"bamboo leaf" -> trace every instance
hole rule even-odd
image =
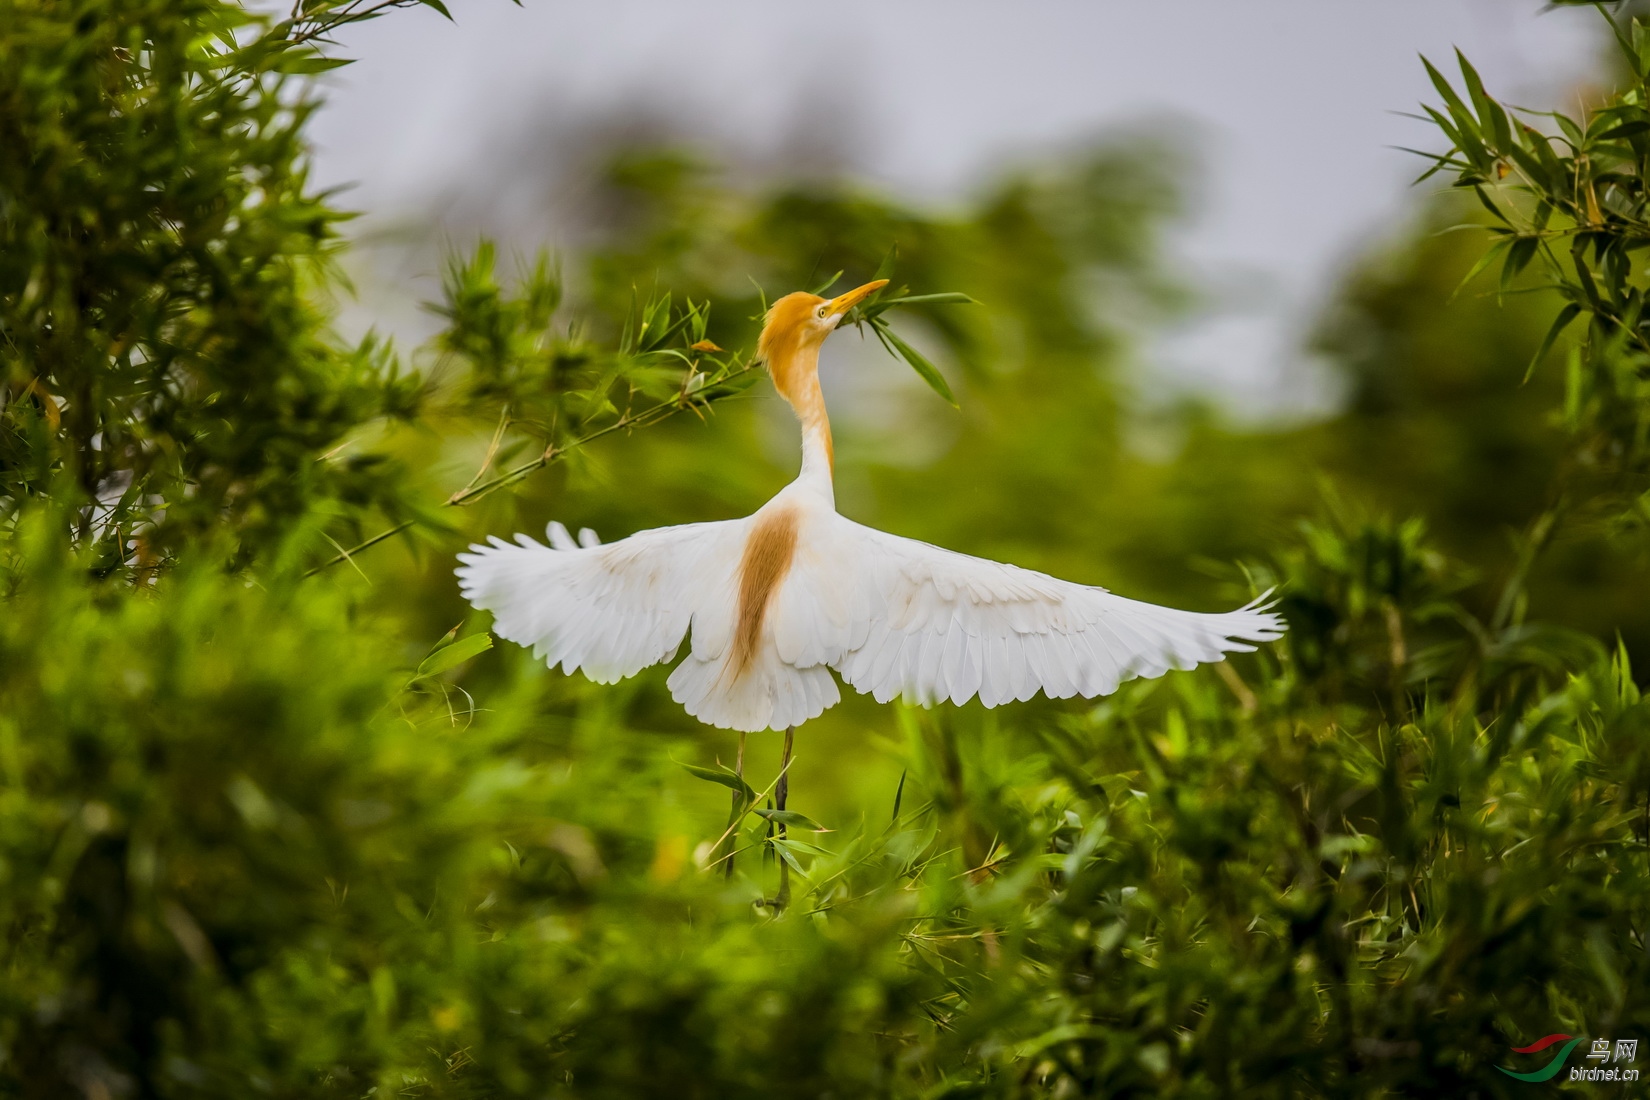
[[[1443,98],[1451,111],[1458,119],[1462,116],[1470,116],[1466,106],[1447,79],[1424,55],[1421,59],[1428,75],[1435,88]]]
[[[1636,136],[1650,131],[1650,122],[1641,118],[1620,123],[1599,135],[1601,139],[1612,139]]]
[[[891,278],[893,273],[898,251],[897,242],[889,247],[873,276],[873,281],[880,279]]]
[[[796,828],[819,832],[827,832],[831,831],[798,812],[787,810],[777,810],[758,807],[753,812],[771,822],[784,825],[790,828]]]
[[[1539,239],[1534,237],[1519,237],[1514,239],[1507,253],[1507,257],[1502,269],[1500,284],[1501,293],[1505,293],[1510,288],[1512,280],[1524,269],[1535,255],[1540,243]]]
[[[792,850],[789,842],[780,838],[775,838],[768,842],[772,848],[788,866],[800,876],[806,877],[806,873],[801,866]]]
[[[419,679],[433,677],[466,661],[491,648],[493,643],[491,636],[484,632],[461,639],[435,650],[422,661],[418,668],[414,678]]]
[[[1641,75],[1644,71],[1641,66],[1640,52],[1623,32],[1620,24],[1605,11],[1602,5],[1594,3],[1605,17],[1606,21],[1610,26],[1617,44],[1635,75]]]
[[[672,296],[667,293],[655,301],[645,310],[640,328],[637,334],[637,343],[640,348],[645,349],[655,346],[664,339],[668,331],[668,323]]]
[[[1507,156],[1526,177],[1539,186],[1551,187],[1551,182],[1544,178],[1544,168],[1542,162],[1531,152],[1515,144],[1507,148]]]
[[[933,390],[954,407],[960,407],[946,381],[934,365],[895,333],[879,318],[872,318],[871,323],[875,331],[900,357],[904,359]]]
[[[1463,147],[1459,129],[1452,122],[1430,105],[1423,105],[1423,108],[1435,124],[1451,142],[1455,150],[1459,151]]]
[[[844,272],[840,270],[834,274],[809,292],[817,296],[824,296],[827,291],[838,281],[842,278]]]
[[[1458,49],[1456,54],[1461,71],[1476,110],[1481,126],[1489,127],[1498,149],[1505,150],[1513,144],[1511,125],[1503,108],[1488,95],[1478,74],[1462,52]]]
[[[1482,205],[1491,215],[1504,224],[1511,226],[1511,222],[1487,195],[1482,187],[1474,187],[1473,190]]]
[[[1450,115],[1455,123],[1454,139],[1468,159],[1479,171],[1487,173],[1496,158],[1490,153],[1483,140],[1483,130],[1477,118],[1438,70],[1423,57],[1423,63],[1435,87],[1444,98]]]
[[[1504,237],[1494,242],[1473,266],[1451,294],[1450,298],[1451,302],[1481,273],[1494,262],[1501,252],[1505,250],[1512,241],[1512,237]]]
[[[289,75],[312,75],[327,72],[353,63],[353,59],[332,58],[311,54],[309,55],[288,55],[277,60],[271,68],[273,72]]]
[[[691,774],[700,779],[727,787],[750,801],[755,801],[756,793],[736,772],[719,763],[711,767],[680,763],[682,767]]]
[[[944,292],[924,295],[910,295],[888,300],[881,304],[886,308],[895,306],[955,304],[979,304],[977,300],[966,294],[959,292]]]
[[[1553,117],[1574,151],[1580,151],[1585,144],[1585,138],[1581,129],[1568,117],[1560,113],[1555,113],[1550,117]]]
[[[1524,375],[1523,382],[1527,383],[1564,329],[1581,314],[1581,307],[1574,303],[1570,303],[1560,310],[1532,358]]]

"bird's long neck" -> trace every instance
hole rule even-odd
[[[798,481],[818,490],[829,500],[834,500],[833,483],[834,452],[827,412],[817,374],[818,346],[797,348],[782,361],[770,364],[777,387],[796,413],[802,432],[802,466]]]

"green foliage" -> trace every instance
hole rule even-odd
[[[417,664],[392,623],[359,617],[339,595],[279,572],[250,587],[208,562],[171,574],[158,591],[94,584],[43,516],[16,543],[0,645],[0,730],[8,1066],[42,1096],[134,1075],[166,1096],[219,1095],[257,1081],[290,1095],[360,1095],[371,1083],[424,1095],[626,1095],[668,1078],[686,1095],[755,1095],[778,1086],[876,1095],[965,1090],[1001,1096],[1094,1091],[1365,1095],[1388,1089],[1494,1088],[1488,1069],[1515,1040],[1552,1029],[1630,1032],[1650,1021],[1637,931],[1646,887],[1644,808],[1650,792],[1650,715],[1619,656],[1579,638],[1568,650],[1497,639],[1501,659],[1403,692],[1414,714],[1387,716],[1388,687],[1405,662],[1388,624],[1418,638],[1448,610],[1449,634],[1484,634],[1439,592],[1413,528],[1323,527],[1278,565],[1302,636],[1308,606],[1325,622],[1312,639],[1362,676],[1286,659],[1253,664],[1253,686],[1201,676],[1135,686],[1100,705],[1027,725],[968,713],[902,713],[912,791],[894,824],[781,842],[798,881],[788,915],[754,918],[747,904],[764,879],[761,808],[737,831],[746,869],[727,886],[689,863],[691,837],[714,840],[712,820],[669,799],[667,746],[603,714],[594,692],[575,718],[546,726],[538,702],[549,675],[512,653],[514,687],[491,691],[480,714],[425,684],[482,648],[454,641]],[[694,768],[724,790],[726,769]]]
[[[302,126],[315,103],[287,77],[330,68],[333,31],[407,3],[314,2],[277,22],[220,3],[0,3],[0,139],[28,155],[0,157],[0,601],[0,1096],[921,1097],[1519,1095],[1508,1048],[1550,1032],[1642,1038],[1650,1023],[1644,930],[1650,893],[1650,712],[1616,634],[1650,637],[1623,563],[1642,559],[1645,395],[1639,248],[1641,65],[1620,96],[1543,137],[1468,77],[1435,115],[1458,147],[1439,162],[1492,206],[1506,303],[1449,291],[1474,266],[1466,234],[1422,238],[1360,271],[1326,320],[1322,343],[1347,369],[1350,407],[1325,424],[1242,436],[1195,412],[1170,422],[1185,448],[1154,460],[1130,443],[1125,324],[1183,301],[1156,264],[1156,233],[1177,202],[1164,150],[1117,142],[1060,166],[1015,173],[943,216],[833,184],[745,192],[668,151],[619,155],[608,181],[627,217],[585,255],[503,273],[488,242],[446,266],[437,340],[401,369],[378,340],[347,348],[326,325],[338,215],[305,187]],[[1236,601],[1276,585],[1291,633],[1261,653],[1085,701],[923,711],[852,701],[798,733],[789,809],[775,810],[770,738],[724,739],[688,724],[651,674],[615,688],[566,679],[491,638],[451,591],[450,550],[468,536],[554,516],[626,530],[747,509],[789,476],[768,446],[748,348],[767,288],[882,277],[897,242],[900,283],[854,316],[961,409],[947,409],[901,370],[894,441],[845,412],[839,494],[855,514],[949,544],[1173,599]],[[1192,553],[1248,562],[1188,591]],[[430,561],[374,546],[406,531]],[[1570,366],[1519,379],[1556,348]]]
[[[1525,373],[1534,372],[1563,333],[1579,319],[1586,323],[1567,369],[1561,422],[1571,437],[1580,493],[1589,508],[1612,522],[1642,525],[1650,510],[1650,321],[1644,317],[1645,293],[1642,274],[1634,271],[1634,256],[1649,244],[1650,193],[1645,186],[1650,166],[1650,30],[1635,19],[1625,28],[1611,23],[1628,75],[1622,88],[1575,119],[1559,112],[1527,120],[1490,96],[1468,60],[1459,58],[1465,98],[1429,63],[1428,68],[1445,106],[1427,111],[1454,146],[1436,160],[1433,171],[1452,171],[1456,186],[1474,192],[1494,221],[1486,228],[1496,238],[1471,275],[1499,262],[1502,293],[1538,259],[1549,286],[1563,301]],[[1537,129],[1536,122],[1551,122],[1548,130]]]
[[[100,543],[100,568],[147,567],[181,538],[227,523],[255,550],[320,498],[377,498],[391,495],[391,478],[372,461],[323,462],[316,458],[365,420],[413,411],[418,387],[400,375],[380,340],[345,348],[327,332],[313,292],[333,247],[338,216],[307,188],[300,130],[316,104],[278,76],[284,66],[261,21],[220,0],[79,1],[66,5],[7,0],[0,14],[0,143],[9,151],[0,166],[0,375],[6,397],[0,419],[0,469],[5,510],[45,493],[70,494],[80,505],[79,537]],[[244,36],[252,44],[226,54]]]

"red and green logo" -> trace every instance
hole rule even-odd
[[[1529,1072],[1520,1072],[1500,1066],[1496,1067],[1503,1073],[1513,1078],[1528,1082],[1542,1082],[1549,1081],[1560,1073],[1569,1054],[1583,1039],[1565,1034],[1550,1034],[1527,1046],[1512,1049],[1515,1054],[1534,1054],[1545,1050],[1559,1043],[1564,1044],[1554,1057],[1542,1068]]]

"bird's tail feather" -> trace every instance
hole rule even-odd
[[[840,700],[840,691],[829,670],[823,666],[799,668],[784,663],[767,646],[749,666],[736,674],[730,667],[731,650],[707,661],[689,654],[667,680],[673,697],[693,716],[710,725],[750,732],[768,729],[781,730],[814,718]]]

